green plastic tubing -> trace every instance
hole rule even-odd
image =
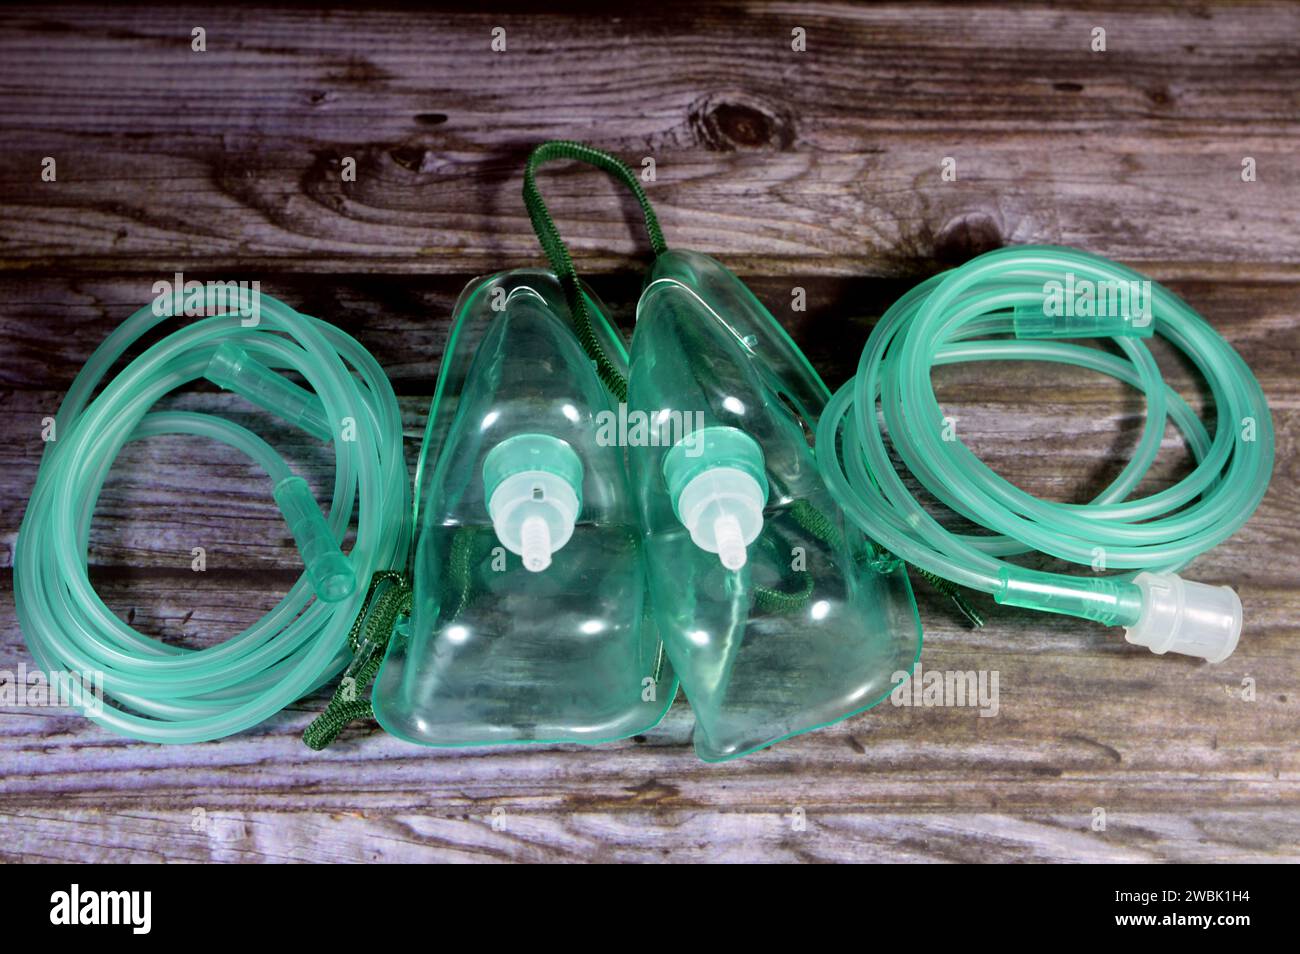
[[[409,485],[403,458],[400,414],[390,383],[371,355],[346,333],[262,294],[257,322],[224,313],[219,293],[209,292],[203,318],[167,336],[134,359],[91,400],[103,377],[135,342],[168,316],[148,306],[135,313],[101,344],[74,381],[56,417],[55,439],[47,445],[15,551],[15,597],[20,623],[33,656],[44,670],[103,673],[103,699],[83,708],[88,717],[113,731],[145,741],[183,743],[217,739],[253,726],[334,677],[349,659],[348,634],[374,572],[406,564],[410,537]],[[250,627],[221,644],[196,651],[168,645],[128,627],[98,598],[87,577],[88,537],[94,509],[111,465],[125,442],[165,434],[185,434],[217,440],[250,457],[264,472],[302,554],[306,570],[275,608]],[[157,400],[177,388],[205,376],[333,445],[337,466],[328,517],[322,513],[307,485],[269,444],[246,428],[213,414],[150,410]],[[306,391],[272,369],[298,370],[312,388]],[[346,556],[339,547],[356,512],[355,544]]]
[[[817,432],[818,461],[830,490],[854,522],[897,556],[959,584],[992,594],[998,602],[1126,626],[1130,641],[1219,661],[1232,651],[1240,628],[1240,604],[1230,590],[1181,581],[1174,571],[1233,534],[1250,516],[1266,492],[1274,457],[1273,427],[1264,394],[1245,362],[1210,325],[1172,293],[1130,269],[1100,257],[1068,248],[1027,246],[997,250],[922,283],[890,308],[870,335],[855,376],[834,396]],[[961,361],[1035,360],[1060,363],[1102,372],[1144,392],[1147,402],[1146,425],[1133,456],[1114,481],[1089,504],[1042,501],[1000,477],[946,430],[931,380],[931,367]],[[1207,381],[1217,416],[1212,435],[1188,404],[1162,381],[1156,362],[1143,339],[1152,329],[1189,358]],[[1131,497],[1158,453],[1168,419],[1183,432],[1197,464],[1178,484],[1144,497]],[[889,460],[885,431],[906,468],[937,500],[994,534],[951,533],[924,509]],[[1093,577],[1028,570],[1001,558],[1034,551],[1088,567],[1101,552],[1108,569],[1146,572]],[[1055,339],[1063,336],[1111,338],[1124,356]]]

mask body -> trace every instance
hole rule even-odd
[[[919,619],[904,566],[847,524],[820,477],[810,441],[830,393],[802,354],[749,290],[717,261],[697,253],[670,250],[658,256],[638,305],[628,389],[629,418],[648,421],[646,440],[629,442],[630,471],[646,544],[652,606],[666,649],[696,715],[695,748],[702,759],[728,759],[844,718],[880,702],[913,666],[921,648]]]
[[[375,716],[387,731],[409,741],[433,745],[472,745],[515,742],[602,742],[638,734],[656,725],[670,704],[677,685],[646,607],[644,562],[638,523],[626,476],[623,448],[600,430],[618,411],[570,328],[562,290],[552,274],[538,270],[518,270],[475,281],[461,296],[430,415],[417,475],[419,502],[411,616],[396,629],[373,693]],[[593,327],[604,349],[626,367],[626,352],[592,296]]]

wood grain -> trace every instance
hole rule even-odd
[[[1286,6],[1207,6],[1182,17],[1163,6],[1133,12],[898,5],[866,8],[691,4],[629,13],[629,17],[419,14],[409,11],[36,7],[10,15],[0,33],[7,77],[0,121],[14,145],[0,180],[0,214],[8,223],[0,253],[13,267],[84,265],[148,271],[193,265],[236,270],[277,266],[316,272],[428,273],[486,271],[534,260],[537,249],[517,194],[522,157],[540,139],[577,137],[659,165],[652,191],[671,243],[725,255],[744,269],[874,274],[956,261],[1004,241],[1073,243],[1137,263],[1178,263],[1184,271],[1233,262],[1273,275],[1300,263],[1300,234],[1294,227],[1300,187],[1300,9]],[[608,268],[629,244],[612,208],[613,188],[587,172],[555,175],[546,193],[591,268]],[[38,179],[44,155],[59,161],[58,184]],[[208,52],[189,50],[194,25],[207,29]],[[1089,51],[1095,26],[1108,29],[1107,53]],[[507,28],[507,52],[490,51],[492,27]],[[796,24],[809,31],[806,53],[789,49]],[[1244,156],[1257,159],[1257,182],[1239,180]],[[958,181],[940,181],[943,157],[957,159]],[[356,182],[341,181],[343,157],[356,159]]]
[[[610,746],[424,751],[360,726],[325,753],[308,752],[298,735],[325,701],[320,693],[239,737],[187,748],[136,744],[54,710],[0,710],[0,860],[359,861],[1151,861],[1300,860],[1300,658],[1296,654],[1300,537],[1300,228],[1300,7],[1270,4],[1008,7],[994,4],[658,4],[607,15],[517,12],[501,16],[398,9],[52,5],[9,9],[0,29],[0,517],[0,670],[29,660],[13,613],[12,544],[41,453],[40,428],[95,345],[177,268],[192,278],[259,278],[265,291],[358,335],[394,379],[413,465],[456,294],[474,274],[541,261],[518,195],[522,156],[541,138],[575,137],[657,165],[650,191],[671,243],[715,253],[744,276],[834,387],[848,379],[875,318],[917,279],[1001,244],[1061,241],[1122,259],[1169,284],[1219,329],[1257,371],[1273,410],[1279,456],[1269,496],[1243,532],[1194,563],[1196,578],[1235,585],[1248,612],[1241,648],[1221,667],[1151,656],[1098,627],[1006,610],[978,596],[989,625],[971,631],[927,584],[917,584],[929,669],[998,671],[1000,711],[890,706],[723,766],[694,759],[690,711],[681,698],[654,733]],[[179,645],[211,645],[253,621],[292,583],[301,565],[260,473],[199,440],[156,439],[127,447],[106,487],[91,534],[90,575],[108,605],[142,631]],[[1081,372],[1009,366],[942,369],[935,381],[965,440],[1006,477],[1042,496],[1082,501],[1112,478],[1138,438],[1143,405],[1118,385]],[[557,165],[543,186],[583,271],[628,331],[645,250],[633,231],[635,210],[597,175]],[[207,386],[168,398],[174,406],[229,412],[273,440],[317,487],[330,476],[330,459],[297,434]],[[1199,409],[1209,400],[1184,360],[1157,348],[1162,371]],[[1187,470],[1184,448],[1173,430],[1144,491],[1166,485]],[[1092,27],[1107,28],[1108,53],[1087,50]],[[207,29],[209,53],[188,51],[194,25]],[[39,181],[42,157],[58,158],[58,182]],[[507,27],[507,53],[487,48],[494,25]],[[791,27],[808,30],[808,52],[790,51]],[[208,549],[207,572],[190,571],[193,545]],[[958,181],[940,181],[942,157],[958,159]],[[1258,182],[1241,182],[1242,157],[1256,158]],[[342,157],[357,158],[357,181],[340,180]],[[792,288],[806,289],[807,311],[790,310]]]
[[[428,810],[389,812],[224,812],[80,811],[57,813],[37,809],[19,816],[0,815],[0,827],[12,858],[24,861],[131,862],[532,862],[707,862],[763,859],[775,862],[1117,862],[1294,860],[1294,855],[1279,854],[1263,833],[1298,839],[1294,816],[1284,811],[1206,812],[1195,819],[1138,812],[1114,816],[1106,833],[1094,834],[1076,815],[936,814],[865,813],[859,810],[806,813],[804,831],[792,831],[791,813],[682,810],[512,814],[493,816],[486,810],[442,816]]]

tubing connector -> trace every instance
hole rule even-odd
[[[1149,338],[1153,336],[1155,323],[1151,314],[1151,299],[1147,294],[1145,309],[1122,303],[1113,308],[1097,306],[1108,314],[1051,314],[1046,312],[1042,303],[1020,304],[1014,307],[1013,322],[1015,336],[1019,339],[1039,339],[1125,337]]]
[[[242,348],[228,340],[218,347],[209,361],[204,377],[226,390],[239,394],[254,404],[277,415],[326,443],[332,441],[333,433],[320,398],[253,358]]]
[[[332,603],[341,601],[350,596],[355,588],[355,575],[350,561],[342,552],[336,539],[314,498],[306,481],[299,476],[290,476],[280,481],[273,490],[273,495],[294,538],[314,590],[322,601]]]
[[[1108,625],[1130,625],[1138,619],[1142,606],[1142,596],[1136,584],[1116,578],[1097,578],[1075,577],[1016,568],[1003,568],[1000,573],[1001,586],[993,595],[998,603],[1088,619]]]
[[[484,494],[497,538],[509,551],[521,556],[525,568],[531,572],[541,572],[550,566],[553,557],[571,538],[581,507],[583,468],[580,458],[567,442],[546,434],[531,433],[517,435],[501,442],[490,451],[483,463]]]
[[[1204,659],[1212,663],[1222,662],[1230,656],[1238,644],[1242,623],[1242,609],[1239,597],[1230,587],[1210,585],[1184,580],[1173,572],[1141,572],[1133,581],[1143,594],[1141,615],[1134,624],[1125,627],[1127,642],[1148,647],[1153,653],[1162,654],[1171,651]]]
[[[691,435],[671,448],[664,460],[664,474],[676,515],[689,532],[693,542],[703,550],[717,554],[726,570],[737,571],[747,563],[747,548],[761,533],[764,521],[763,512],[768,492],[763,455],[760,446],[747,434],[733,427],[713,426]]]
[[[1176,573],[1143,571],[1130,582],[1114,578],[1077,578],[1035,571],[1002,569],[1000,587],[993,595],[998,603],[1081,617],[1110,625],[1123,625],[1128,642],[1149,647],[1156,655],[1172,651],[1216,662],[1224,661],[1235,650],[1240,634],[1242,618],[1241,602],[1231,587],[1218,587],[1182,580]]]

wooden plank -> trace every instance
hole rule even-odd
[[[457,297],[474,275],[376,277],[348,273],[321,277],[269,272],[260,279],[262,293],[279,298],[301,312],[325,319],[358,338],[384,368],[398,395],[431,398]],[[35,271],[0,274],[0,395],[9,390],[65,391],[90,354],[118,324],[153,300],[152,283],[172,276],[71,275]],[[824,277],[809,272],[778,276],[746,270],[741,262],[727,258],[722,262],[736,271],[799,344],[832,389],[854,375],[862,348],[878,316],[933,269],[910,271],[890,279]],[[1183,279],[1161,267],[1148,273],[1188,302],[1244,355],[1270,395],[1285,400],[1300,348],[1294,321],[1300,301],[1300,281]],[[595,267],[585,275],[625,335],[630,337],[645,261],[627,260],[605,272]],[[1191,398],[1195,391],[1184,367],[1161,354],[1162,367]],[[219,277],[212,271],[186,269],[185,277],[202,281]],[[806,311],[792,310],[794,289],[803,289]],[[55,413],[61,393],[52,394],[49,413]],[[959,380],[960,371],[945,368],[939,373]],[[1037,372],[1020,370],[1027,382]],[[169,321],[159,333],[179,327]]]
[[[983,717],[976,707],[937,708],[885,706],[850,721],[725,765],[700,764],[688,748],[692,718],[680,699],[663,725],[643,738],[590,749],[574,746],[518,749],[424,750],[385,736],[373,727],[350,730],[337,746],[323,753],[308,752],[297,736],[322,704],[319,696],[242,735],[202,746],[169,747],[132,743],[55,709],[13,712],[0,722],[0,802],[10,810],[48,806],[174,810],[178,803],[214,810],[408,810],[467,811],[487,803],[521,811],[623,810],[638,807],[765,811],[793,805],[850,811],[1023,813],[1037,811],[1152,811],[1195,815],[1207,808],[1273,808],[1300,803],[1300,756],[1293,743],[1298,727],[1295,690],[1300,662],[1287,648],[1296,637],[1291,580],[1232,579],[1240,585],[1250,618],[1241,646],[1230,662],[1214,667],[1179,658],[1160,659],[1123,643],[1108,631],[1056,617],[1033,617],[979,601],[991,619],[983,631],[966,630],[946,603],[922,585],[917,589],[927,630],[924,666],[938,670],[996,670],[1000,675],[997,717]],[[111,606],[127,594],[147,610],[134,618],[140,630],[184,640],[209,621],[229,625],[223,602],[204,590],[189,593],[164,576],[142,573],[100,589]],[[0,642],[0,661],[24,659],[16,628],[7,619]],[[1198,561],[1198,578],[1218,579],[1212,556]],[[258,611],[264,581],[238,615]],[[1254,680],[1255,700],[1243,698],[1246,677]]]
[[[13,861],[364,862],[743,862],[747,861],[830,862],[1222,862],[1299,860],[1296,814],[1283,810],[1214,811],[1192,820],[1184,816],[1135,811],[1111,815],[1105,832],[1091,831],[1091,815],[1051,813],[1012,818],[991,813],[917,815],[836,810],[805,812],[803,831],[793,831],[793,813],[690,810],[493,814],[486,805],[466,813],[344,811],[340,812],[170,811],[36,810],[18,815],[0,814],[1,858]]]
[[[484,271],[534,260],[537,251],[518,194],[522,157],[544,138],[585,136],[634,160],[656,158],[659,176],[651,189],[672,243],[730,256],[757,272],[886,275],[959,259],[1005,242],[1057,242],[1194,274],[1225,263],[1265,276],[1293,276],[1300,257],[1294,214],[1299,192],[1300,10],[1286,6],[1206,7],[1202,17],[1171,17],[1168,10],[1002,10],[993,6],[759,7],[745,10],[693,3],[684,16],[629,11],[627,18],[424,14],[411,11],[205,10],[209,52],[189,51],[192,14],[147,8],[31,7],[0,25],[0,127],[13,143],[0,174],[0,268],[171,270],[193,264],[241,273],[274,265],[303,271],[425,274]],[[548,178],[547,195],[588,267],[607,268],[630,244],[613,189],[591,172]],[[504,54],[490,52],[490,29],[504,23],[513,40]],[[1110,38],[1106,54],[1089,51],[1090,31],[1104,23]],[[792,24],[809,30],[808,52],[790,50]],[[38,178],[45,155],[60,162],[57,183]],[[943,157],[957,159],[958,181],[940,181]],[[1245,155],[1258,162],[1257,182],[1239,179]],[[341,181],[343,157],[357,160],[357,181]]]

